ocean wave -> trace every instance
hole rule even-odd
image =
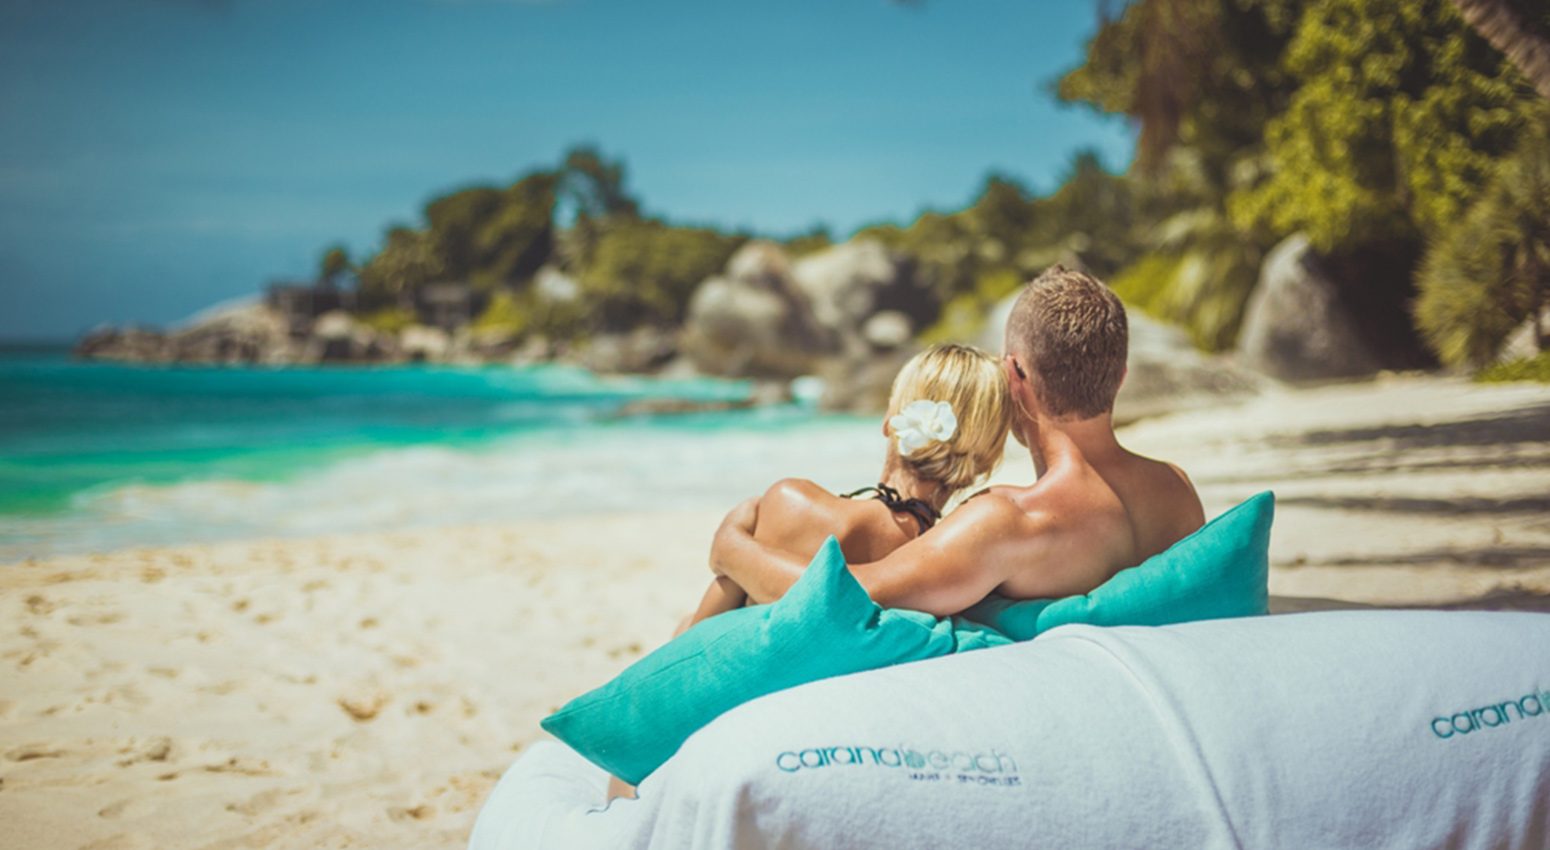
[[[808,477],[837,489],[860,487],[875,480],[883,457],[884,442],[873,421],[822,419],[795,422],[777,415],[747,415],[732,421],[690,418],[669,424],[648,420],[554,429],[504,438],[478,446],[422,445],[390,448],[324,462],[277,481],[197,480],[161,485],[135,484],[94,489],[76,494],[69,509],[50,515],[0,515],[0,562],[67,553],[228,539],[306,536],[331,533],[498,522],[545,517],[605,513],[726,508],[784,476]]]

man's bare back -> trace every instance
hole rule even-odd
[[[1028,520],[1025,524],[1028,545],[1026,562],[1014,568],[995,592],[1016,600],[1087,593],[1120,571],[1162,551],[1204,524],[1203,509],[1190,481],[1178,467],[1122,450],[1122,454],[1100,468],[1093,465],[1047,474],[1030,487],[995,486],[978,498],[1005,500]]]

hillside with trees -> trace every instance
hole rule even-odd
[[[1089,152],[1075,153],[1058,188],[1040,196],[1007,175],[991,173],[970,206],[861,228],[845,244],[880,246],[906,297],[895,325],[917,341],[975,338],[998,302],[1052,262],[1080,264],[1106,279],[1133,307],[1181,327],[1202,352],[1230,352],[1279,377],[1324,377],[1389,368],[1483,369],[1499,362],[1529,360],[1507,374],[1545,373],[1550,280],[1550,7],[1532,0],[1136,0],[1102,19],[1081,64],[1047,85],[1058,99],[1131,120],[1139,130],[1135,161],[1118,173]],[[571,358],[602,369],[656,369],[685,351],[694,300],[715,301],[711,281],[744,280],[743,289],[775,292],[779,303],[826,298],[832,283],[781,280],[809,257],[838,250],[825,229],[775,239],[679,223],[648,214],[629,188],[625,162],[583,145],[505,185],[471,185],[431,198],[414,222],[389,226],[374,251],[353,261],[340,246],[324,250],[315,285],[349,295],[291,299],[312,312],[289,321],[292,329],[337,306],[329,331],[347,343],[297,348],[267,359],[511,359]],[[802,330],[799,343],[833,355],[851,344],[778,306],[765,307]],[[756,266],[734,271],[739,250],[756,241]],[[1282,304],[1317,303],[1300,324]],[[576,354],[603,349],[636,354],[596,358]],[[219,347],[240,361],[253,346]]]

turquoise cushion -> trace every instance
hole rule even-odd
[[[1011,643],[1008,638],[978,624],[958,624],[916,611],[879,608],[850,574],[836,539],[827,539],[803,575],[779,602],[734,610],[703,621],[631,666],[604,686],[574,699],[541,723],[543,728],[610,773],[635,785],[670,757],[691,734],[721,714],[756,697],[812,681],[974,648]]]
[[[849,573],[836,540],[829,538],[785,597],[773,604],[740,609],[706,620],[639,661],[604,686],[576,698],[542,722],[543,728],[610,773],[635,785],[667,760],[691,734],[732,708],[762,695],[825,678],[1027,639],[1056,626],[1077,621],[1099,625],[1152,625],[1266,613],[1268,542],[1274,497],[1266,491],[1225,513],[1164,552],[1122,572],[1087,596],[1017,602],[992,598],[953,618],[940,619],[918,611],[879,608]]]
[[[1163,552],[1130,569],[1123,570],[1089,594],[1050,600],[1013,601],[993,596],[963,612],[960,617],[994,628],[1015,640],[1026,640],[1057,626],[1072,623],[1099,625],[1165,625],[1183,622],[1265,614],[1268,609],[1268,545],[1274,509],[1274,494],[1267,490],[1230,509]]]

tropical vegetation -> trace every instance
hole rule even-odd
[[[910,222],[869,225],[856,232],[912,257],[945,306],[928,339],[970,333],[993,303],[1050,262],[1078,262],[1096,271],[1137,307],[1185,326],[1202,349],[1232,347],[1266,252],[1300,232],[1337,272],[1340,295],[1382,345],[1423,360],[1478,370],[1493,361],[1507,336],[1550,306],[1550,7],[1535,0],[1134,0],[1102,19],[1081,64],[1048,84],[1055,97],[1132,121],[1138,130],[1136,158],[1121,172],[1089,152],[1076,153],[1056,190],[1041,196],[1006,174],[990,174],[972,203],[960,210],[926,211]],[[562,338],[680,323],[696,288],[753,234],[687,226],[647,214],[627,188],[625,164],[590,147],[577,147],[551,168],[531,171],[507,185],[471,185],[430,200],[417,224],[391,226],[376,251],[354,264],[340,246],[325,252],[319,274],[330,281],[352,267],[358,274],[361,310],[379,323],[399,323],[419,291],[440,281],[461,281],[485,295],[478,328]],[[822,227],[782,239],[794,256],[826,247],[832,236]],[[557,271],[570,285],[563,293],[542,283],[545,268]]]

